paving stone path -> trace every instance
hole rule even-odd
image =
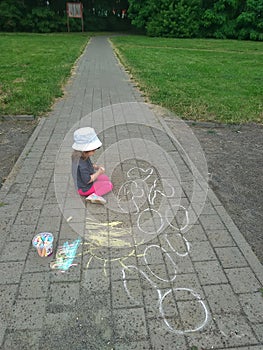
[[[139,349],[181,349],[226,349],[261,350],[263,341],[263,297],[262,292],[263,274],[261,265],[237,228],[207,184],[207,169],[202,150],[192,132],[182,121],[175,119],[177,132],[172,133],[163,117],[169,112],[145,103],[114,55],[107,37],[94,37],[90,42],[80,59],[66,90],[64,98],[58,101],[49,115],[41,120],[0,192],[0,226],[1,230],[0,253],[0,347],[5,350],[26,349],[99,349]],[[96,153],[96,161],[104,165],[114,184],[114,191],[105,197],[108,203],[104,206],[86,204],[76,193],[71,174],[71,148],[74,130],[83,126],[94,126],[104,146]],[[31,242],[35,233],[50,232],[54,235],[54,254],[41,259]],[[64,247],[64,257],[56,258],[59,247]]]

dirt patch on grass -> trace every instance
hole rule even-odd
[[[199,141],[205,154],[210,175],[210,180],[209,184],[257,256],[263,264],[263,163],[262,159],[263,151],[263,125],[253,124],[248,124],[240,126],[216,126],[212,123],[195,123],[189,125]],[[166,121],[170,128],[173,129],[173,120],[167,117]]]
[[[29,138],[33,132],[37,124],[37,120],[29,121],[6,120],[4,121],[0,121],[0,177],[0,188],[12,169],[14,165],[24,148]]]

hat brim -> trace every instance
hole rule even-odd
[[[102,145],[101,141],[97,138],[98,139],[90,143],[86,144],[79,144],[75,142],[72,146],[73,149],[77,151],[82,151],[82,152],[95,150],[100,147],[102,146]]]

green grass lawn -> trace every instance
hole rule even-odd
[[[167,108],[182,118],[187,119],[225,122],[223,123],[263,122],[263,43],[257,42],[225,40],[191,39],[178,39],[150,38],[142,36],[126,36],[111,38],[117,53],[121,60],[147,97],[151,102]]]
[[[70,75],[72,66],[83,50],[89,38],[87,34],[78,33],[52,34],[14,34],[0,33],[0,115],[8,115],[27,114],[40,115],[48,111],[56,98],[62,95],[62,91],[63,85]]]

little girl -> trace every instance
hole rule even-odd
[[[87,201],[94,203],[105,204],[106,200],[102,196],[112,190],[113,186],[108,176],[104,174],[105,170],[102,166],[94,165],[89,158],[94,155],[95,151],[100,148],[102,144],[96,134],[94,129],[89,127],[85,127],[79,129],[74,132],[74,144],[71,146],[74,150],[72,156],[72,173],[74,181],[80,195],[85,196]]]

